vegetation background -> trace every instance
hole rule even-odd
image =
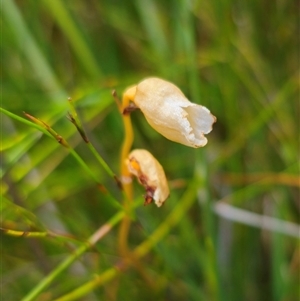
[[[1,113],[1,196],[1,293],[3,300],[165,300],[256,300],[292,301],[299,300],[300,247],[299,242],[299,35],[297,19],[299,12],[297,1],[280,0],[276,1],[259,0],[247,1],[222,0],[200,1],[195,0],[161,1],[148,0],[118,1],[1,0],[1,107],[6,110]],[[96,230],[118,214],[118,210],[104,199],[95,182],[66,149],[23,120],[23,111],[43,120],[68,141],[93,173],[119,202],[122,198],[112,178],[108,176],[66,117],[69,108],[67,97],[73,98],[90,140],[112,170],[118,175],[120,149],[123,137],[122,120],[110,91],[114,89],[121,95],[124,88],[150,76],[157,76],[173,82],[194,102],[207,106],[218,119],[205,147],[201,149],[192,149],[167,140],[151,129],[140,112],[132,113],[135,136],[134,147],[148,149],[163,165],[171,187],[171,196],[162,208],[138,206],[130,232],[129,245],[132,250],[143,244],[149,247],[137,264],[110,275],[122,261],[117,248],[118,220],[107,234],[94,246],[75,258],[74,254]],[[141,187],[135,184],[135,200],[140,203],[143,193]],[[60,266],[69,259],[69,265]]]

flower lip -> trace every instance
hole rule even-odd
[[[149,124],[157,131],[168,139],[188,146],[197,148],[206,145],[207,140],[204,134],[208,134],[212,129],[213,123],[216,123],[216,117],[212,115],[206,107],[190,102],[184,95],[180,89],[173,84],[164,80],[157,78],[148,78],[140,82],[136,87],[136,92],[133,100],[135,104],[143,113]]]
[[[154,200],[155,204],[159,207],[163,204],[168,197],[170,192],[169,191],[168,185],[164,171],[162,167],[158,161],[153,157],[151,153],[145,150],[141,149],[136,149],[131,152],[126,160],[126,164],[128,169],[131,174],[137,177],[139,183],[143,185],[146,191],[145,198],[145,205],[150,204]]]

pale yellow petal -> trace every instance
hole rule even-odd
[[[139,182],[145,187],[146,191],[146,196],[153,198],[155,204],[159,207],[163,204],[168,197],[170,192],[165,174],[163,169],[159,162],[155,159],[151,153],[146,150],[140,149],[136,149],[131,152],[128,157],[126,161],[127,166],[130,173],[138,178]]]
[[[136,93],[134,99],[136,106],[140,108],[149,124],[157,131],[168,139],[188,146],[197,148],[206,145],[207,141],[206,137],[203,135],[208,133],[212,130],[212,126],[216,119],[206,107],[190,102],[179,89],[174,84],[158,78],[148,78],[141,82],[136,87]]]

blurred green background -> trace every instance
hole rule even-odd
[[[191,149],[167,140],[151,129],[139,111],[132,114],[135,136],[134,147],[148,149],[163,165],[171,187],[171,196],[162,208],[139,206],[130,233],[130,248],[134,248],[146,240],[180,203],[192,197],[191,206],[179,221],[167,228],[167,234],[141,261],[141,272],[130,267],[116,278],[82,296],[78,300],[238,300],[281,300],[288,301],[299,300],[300,247],[299,242],[299,57],[298,2],[285,0],[273,1],[262,0],[244,1],[223,0],[201,1],[156,1],[152,0],[118,1],[1,0],[1,107],[21,117],[24,111],[44,120],[69,142],[106,187],[120,201],[121,197],[114,183],[93,157],[74,127],[65,117],[69,109],[67,97],[73,98],[90,140],[114,172],[119,174],[119,157],[123,134],[122,120],[111,94],[114,88],[120,96],[125,88],[150,76],[160,77],[177,84],[191,101],[207,106],[218,120],[208,137],[208,145],[201,149]],[[63,147],[34,128],[1,113],[1,191],[1,228],[22,231],[50,231],[71,236],[78,241],[70,243],[68,239],[16,237],[1,233],[1,293],[3,300],[20,300],[72,253],[79,241],[83,242],[117,212],[102,197],[93,181]],[[53,300],[81,286],[117,263],[120,259],[117,249],[117,226],[98,243],[58,276],[35,300]],[[143,189],[135,184],[135,199],[142,200]]]

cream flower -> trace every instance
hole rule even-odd
[[[151,153],[146,150],[140,149],[134,149],[129,155],[126,161],[127,168],[132,175],[136,176],[138,180],[144,187],[146,191],[145,200],[144,205],[150,204],[154,200],[155,204],[159,207],[163,204],[170,194],[165,174],[163,169],[159,162],[155,159]]]
[[[212,115],[206,107],[190,102],[179,89],[174,84],[158,78],[147,78],[135,86],[128,89],[125,93],[143,113],[149,124],[158,132],[170,140],[195,148],[202,147],[207,144],[207,140],[204,134],[208,134],[212,130],[212,126],[216,121],[216,117]]]

